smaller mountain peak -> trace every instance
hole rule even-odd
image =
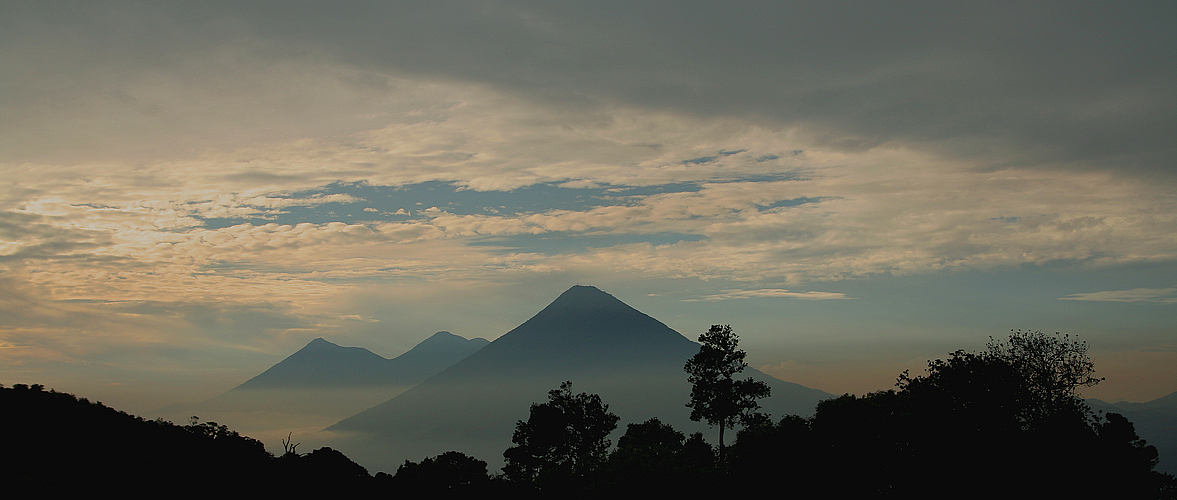
[[[423,341],[408,352],[419,351],[428,351],[437,349],[448,350],[457,346],[470,345],[482,345],[489,342],[484,339],[467,339],[463,337],[447,331],[439,331]]]
[[[298,350],[295,354],[303,353],[303,355],[310,354],[318,355],[320,353],[332,352],[343,349],[349,349],[319,337],[314,339],[308,343],[302,348]]]

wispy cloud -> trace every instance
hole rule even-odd
[[[783,289],[756,289],[750,290],[728,289],[718,294],[710,295],[697,299],[687,299],[683,301],[715,301],[754,298],[781,298],[805,300],[833,300],[852,299],[843,293],[833,292],[808,291],[800,292]]]
[[[1149,302],[1171,304],[1177,304],[1177,286],[1168,288],[1139,288],[1124,290],[1103,291],[1072,294],[1061,298],[1059,300],[1114,302]]]

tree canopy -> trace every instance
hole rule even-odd
[[[1094,363],[1088,355],[1086,343],[1058,333],[1051,335],[1038,331],[1013,330],[1008,341],[997,341],[991,338],[983,355],[1008,363],[1021,379],[1021,385],[1028,400],[1020,416],[1026,425],[1045,424],[1053,415],[1085,413],[1089,411],[1077,391],[1082,387],[1092,387],[1104,379],[1094,377]]]
[[[428,495],[447,495],[472,492],[488,488],[490,480],[486,462],[456,451],[449,451],[433,457],[426,458],[419,463],[406,460],[398,469],[395,476],[391,478],[391,487],[402,493]]]
[[[736,380],[735,376],[748,366],[744,359],[747,353],[737,348],[739,339],[729,325],[714,325],[699,337],[700,349],[686,364],[684,368],[692,385],[690,400],[686,405],[692,409],[690,418],[695,421],[704,420],[710,425],[719,427],[719,446],[722,459],[724,430],[739,424],[746,424],[760,420],[758,399],[768,397],[771,391],[766,383],[754,380],[750,377]]]
[[[1018,493],[1029,496],[1106,496],[1144,498],[1159,491],[1170,478],[1154,472],[1156,450],[1139,439],[1131,423],[1114,413],[1097,418],[1077,394],[1078,388],[1099,383],[1084,344],[1062,335],[1014,331],[1008,341],[991,340],[982,352],[955,351],[947,359],[930,361],[926,373],[914,377],[905,372],[899,378],[896,389],[859,396],[847,395],[820,403],[807,431],[791,427],[795,440],[819,443],[811,452],[815,462],[826,464],[816,472],[829,475],[832,463],[855,470],[855,475],[841,485],[852,496],[907,495],[931,489],[946,491],[968,484],[972,495],[989,496],[1008,494],[1010,485],[1017,485]]]
[[[561,384],[559,389],[549,391],[547,403],[532,403],[528,420],[517,422],[512,441],[516,445],[504,451],[505,465],[503,471],[511,481],[533,484],[542,489],[559,484],[569,486],[597,467],[605,458],[612,442],[606,437],[616,428],[619,417],[611,412],[598,394],[572,393],[572,382],[568,381]]]

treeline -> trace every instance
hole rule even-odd
[[[261,443],[212,422],[178,425],[160,420],[147,420],[35,385],[0,388],[0,426],[6,432],[0,481],[7,486],[27,486],[47,493],[112,491],[189,496],[231,492],[304,496],[324,494],[389,494],[451,496],[494,493],[523,497],[579,497],[623,493],[681,494],[693,497],[745,491],[787,495],[855,497],[908,497],[931,494],[955,497],[1032,496],[1090,498],[1177,498],[1177,479],[1154,471],[1158,452],[1138,437],[1131,422],[1117,414],[1095,415],[1076,394],[1076,388],[1097,384],[1084,344],[1038,332],[1015,332],[1008,341],[992,342],[980,353],[957,351],[944,360],[931,361],[924,375],[901,374],[895,389],[858,396],[848,395],[820,402],[813,417],[786,416],[776,421],[745,404],[735,441],[725,449],[708,443],[700,432],[688,436],[657,419],[627,425],[615,448],[609,438],[620,420],[597,395],[573,392],[571,381],[549,392],[547,402],[532,404],[528,421],[518,421],[502,474],[489,474],[486,462],[456,451],[402,464],[396,472],[371,474],[338,451],[326,447],[301,455],[289,441],[280,457],[267,453]]]
[[[247,437],[216,423],[190,419],[189,425],[179,425],[163,420],[146,420],[70,394],[48,390],[40,385],[17,384],[10,388],[0,387],[0,427],[4,434],[0,444],[0,482],[9,491],[46,495],[114,493],[185,498],[238,492],[257,494],[357,491],[367,487],[368,471],[337,451],[326,447],[307,454],[289,453],[277,457],[268,452],[260,441]]]
[[[571,394],[570,383],[550,393],[548,403],[532,405],[529,421],[517,423],[513,446],[506,453],[505,479],[542,495],[579,496],[627,492],[658,492],[691,495],[731,493],[736,488],[807,497],[913,497],[931,494],[970,498],[1008,497],[1087,498],[1177,498],[1175,477],[1156,472],[1157,450],[1138,437],[1132,423],[1119,414],[1095,415],[1076,391],[1099,383],[1084,343],[1056,334],[1014,331],[1007,341],[991,341],[982,353],[954,352],[945,360],[930,361],[925,375],[900,374],[895,389],[858,396],[846,395],[819,403],[812,417],[785,416],[777,422],[758,412],[752,401],[764,392],[734,377],[745,365],[735,337],[727,326],[717,325],[700,337],[701,353],[686,364],[695,388],[691,398],[692,408],[705,407],[716,416],[706,420],[722,432],[724,421],[743,425],[730,448],[707,446],[700,433],[688,437],[655,419],[628,427],[614,451],[604,452],[617,419],[595,395]],[[699,391],[699,380],[709,381],[707,391]]]

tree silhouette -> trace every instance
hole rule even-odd
[[[606,465],[598,476],[595,486],[601,493],[647,496],[698,496],[703,491],[708,489],[715,476],[714,472],[715,456],[710,446],[703,441],[701,432],[688,437],[654,417],[642,423],[628,423],[625,434],[618,439],[617,447],[610,455]]]
[[[1087,344],[1056,332],[1053,336],[1039,331],[1012,330],[1008,342],[999,342],[991,338],[983,355],[1009,364],[1022,380],[1022,387],[1027,400],[1022,409],[1020,417],[1027,426],[1048,425],[1059,416],[1070,418],[1089,412],[1086,405],[1076,392],[1081,387],[1092,387],[1104,379],[1094,377],[1094,363],[1087,354]]]
[[[503,471],[512,482],[533,484],[542,490],[549,490],[555,487],[573,488],[588,473],[602,462],[611,443],[607,436],[616,428],[619,417],[608,411],[608,407],[597,394],[572,393],[572,382],[561,383],[560,389],[549,391],[547,403],[532,403],[528,421],[518,421],[512,439],[515,445],[504,452],[505,464]]]
[[[763,421],[764,417],[758,414],[759,405],[756,400],[770,395],[770,388],[766,383],[747,378],[742,380],[734,379],[734,375],[742,371],[747,365],[744,351],[737,349],[739,338],[728,325],[714,325],[699,337],[700,351],[687,361],[684,369],[688,374],[688,380],[692,385],[690,400],[686,405],[692,409],[690,417],[693,421],[706,420],[709,425],[719,426],[719,454],[722,461],[724,453],[724,430],[739,424]]]
[[[746,425],[736,435],[735,441],[728,451],[731,477],[732,481],[743,485],[753,491],[766,489],[784,484],[789,484],[788,491],[802,497],[821,497],[828,483],[813,481],[820,472],[816,458],[822,445],[815,439],[809,420],[795,415],[787,415],[776,423],[769,421],[754,425]]]
[[[402,493],[437,494],[452,494],[460,492],[472,492],[479,488],[487,488],[490,478],[487,472],[487,462],[456,451],[448,451],[435,457],[425,458],[422,462],[417,463],[406,460],[398,469],[392,479],[393,487]]]
[[[952,491],[968,484],[968,495],[980,497],[1007,495],[1012,484],[1022,496],[1145,498],[1172,484],[1172,478],[1153,471],[1157,451],[1135,435],[1132,424],[1116,414],[1107,414],[1105,424],[1095,417],[1075,391],[1098,382],[1084,344],[1059,335],[1014,331],[1009,341],[991,341],[983,352],[953,351],[947,359],[930,361],[926,373],[914,377],[905,372],[899,377],[897,390],[880,391],[860,396],[848,395],[820,402],[809,425],[818,444],[812,461],[822,463],[815,481],[838,481],[840,493],[849,496],[908,496],[931,490]],[[840,474],[853,469],[854,475]]]

